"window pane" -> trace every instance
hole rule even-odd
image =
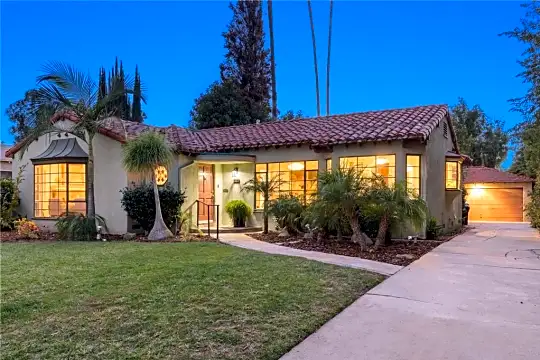
[[[271,172],[275,172],[279,171],[279,163],[271,163],[269,164],[268,165],[268,171]]]
[[[72,173],[85,173],[85,164],[69,164],[69,172]]]
[[[344,158],[340,158],[340,168],[345,169],[353,168],[356,167],[357,163],[357,158],[355,157],[346,157]]]
[[[306,170],[318,170],[318,161],[306,161]]]
[[[331,171],[332,169],[332,159],[327,159],[326,162],[326,167],[327,171]]]
[[[357,166],[361,168],[362,167],[370,167],[374,168],[376,163],[375,156],[365,156],[361,157],[358,157],[358,164]]]
[[[446,162],[446,188],[451,189],[457,189],[458,185],[458,163],[456,162]]]
[[[407,155],[407,166],[413,166],[419,167],[420,165],[420,155]]]
[[[267,164],[256,164],[256,172],[266,172],[267,170]]]
[[[69,202],[68,206],[68,210],[70,214],[86,214],[86,202]]]

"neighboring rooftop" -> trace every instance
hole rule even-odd
[[[281,121],[277,121],[200,130],[193,130],[173,125],[166,127],[158,127],[111,118],[107,120],[101,133],[119,141],[136,136],[140,133],[150,129],[164,133],[171,144],[175,145],[177,151],[197,153],[204,152],[219,152],[242,149],[303,144],[315,146],[326,146],[364,142],[399,140],[425,140],[442,119],[448,116],[448,107],[444,105],[428,105],[399,109],[363,112]],[[8,156],[18,151],[21,145],[17,144],[9,151]],[[57,120],[61,117],[76,121],[71,115],[56,116]]]
[[[526,176],[519,175],[504,171],[498,170],[498,169],[480,166],[466,167],[464,182],[465,184],[478,183],[510,183],[533,182],[534,180]]]

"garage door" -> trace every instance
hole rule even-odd
[[[472,189],[467,189],[467,201],[470,206],[469,219],[475,221],[495,221],[518,222],[523,221],[523,188],[496,189],[490,188],[474,188]]]

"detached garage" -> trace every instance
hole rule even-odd
[[[533,181],[531,178],[502,171],[493,168],[481,167],[468,167],[464,169],[464,185],[467,193],[466,200],[470,207],[469,220],[474,221],[486,221],[517,222],[528,221],[524,212],[524,207],[529,200],[529,193],[532,189]]]

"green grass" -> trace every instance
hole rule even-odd
[[[296,258],[273,256],[213,243],[51,243],[45,244],[2,244],[1,307],[2,359],[277,359],[366,291],[382,280],[380,276],[358,270],[323,264]]]

